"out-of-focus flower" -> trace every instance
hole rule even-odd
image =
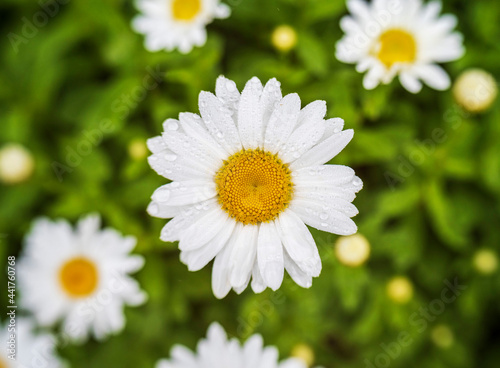
[[[128,151],[131,158],[138,161],[143,159],[147,157],[148,153],[147,145],[146,144],[145,140],[141,139],[134,139],[129,143],[128,147]]]
[[[293,347],[293,348],[291,352],[291,357],[293,357],[301,360],[310,368],[313,364],[315,359],[315,355],[314,352],[311,348],[311,347],[305,344],[298,344]]]
[[[449,327],[443,324],[441,324],[434,327],[431,332],[431,338],[434,343],[439,347],[444,348],[448,348],[452,345],[454,341],[454,337],[453,333]]]
[[[286,25],[282,25],[275,28],[272,34],[271,39],[273,46],[277,49],[285,52],[290,50],[294,48],[297,42],[297,35],[295,30],[290,26]]]
[[[497,96],[498,90],[496,81],[490,73],[480,69],[470,69],[463,72],[456,80],[453,87],[453,94],[457,103],[470,112],[479,113],[489,108],[495,100]]]
[[[473,264],[476,269],[480,272],[484,274],[490,274],[494,273],[497,269],[498,265],[498,259],[496,253],[491,250],[487,249],[483,249],[476,252],[473,258]]]
[[[283,368],[306,368],[305,363],[298,359],[290,358],[281,362],[278,361],[279,354],[277,349],[272,346],[264,347],[262,338],[259,334],[252,335],[242,347],[237,339],[228,339],[224,329],[217,323],[212,323],[208,330],[207,337],[199,342],[195,353],[182,346],[178,345],[174,346],[171,351],[171,357],[169,360],[163,359],[157,363],[156,368],[194,368],[217,367],[243,368],[250,367]]]
[[[365,262],[369,258],[370,250],[370,245],[367,239],[363,235],[359,234],[353,234],[355,235],[345,236],[341,237],[336,241],[335,248],[336,255],[340,262],[348,266],[354,267],[359,266]]]
[[[74,231],[68,222],[61,220],[53,222],[47,219],[40,219],[35,222],[31,231],[27,236],[22,256],[19,261],[20,306],[33,314],[37,322],[43,326],[50,326],[63,319],[63,333],[71,339],[79,341],[86,339],[91,332],[96,338],[101,339],[112,333],[118,333],[125,326],[124,305],[138,306],[146,300],[146,294],[140,290],[139,284],[128,274],[143,268],[144,260],[140,255],[129,255],[130,251],[135,247],[136,239],[130,236],[124,237],[112,228],[100,230],[100,218],[96,215],[89,215],[79,221]]]
[[[0,327],[0,339],[2,343],[2,354],[0,354],[0,368],[21,368],[42,367],[59,368],[67,366],[57,355],[55,350],[57,342],[56,338],[50,334],[46,333],[35,334],[34,330],[35,326],[31,320],[24,317],[17,316],[14,320],[8,319],[5,325]],[[15,359],[9,359],[10,355]],[[11,338],[12,334],[15,338]]]
[[[395,302],[400,304],[404,304],[410,301],[413,295],[413,286],[411,282],[408,278],[402,276],[398,276],[391,279],[388,283],[386,288],[387,294],[391,300]]]
[[[272,78],[264,87],[258,78],[251,78],[240,95],[233,81],[221,77],[217,80],[216,95],[201,91],[199,99],[200,116],[189,113],[180,114],[179,120],[169,119],[164,121],[164,135],[149,139],[148,145],[153,154],[149,159],[150,166],[159,174],[173,181],[157,189],[148,208],[149,215],[162,218],[174,218],[161,230],[162,241],[178,241],[182,260],[192,272],[199,270],[215,258],[212,276],[212,288],[216,297],[223,298],[232,288],[240,294],[252,279],[251,288],[258,293],[269,287],[275,291],[282,283],[285,268],[296,283],[303,287],[311,287],[313,278],[321,273],[321,261],[316,244],[306,225],[332,233],[348,236],[358,230],[351,218],[359,213],[352,202],[363,183],[348,166],[324,165],[345,147],[353,137],[353,129],[343,131],[344,121],[339,118],[325,120],[326,106],[325,101],[315,101],[302,109],[299,95],[292,94],[282,97],[280,83]]]
[[[10,143],[3,146],[0,150],[0,181],[1,181],[7,184],[14,184],[22,182],[28,179],[33,174],[35,163],[32,154],[22,145],[14,143]]]
[[[133,19],[132,25],[135,31],[145,35],[145,46],[150,52],[158,51],[163,49],[169,51],[177,48],[182,53],[189,53],[194,46],[203,46],[206,42],[207,37],[206,26],[213,21],[214,18],[228,18],[232,10],[226,4],[222,4],[219,0],[136,0],[136,6],[141,13]]]
[[[366,89],[373,89],[381,83],[389,84],[397,74],[401,83],[409,92],[418,93],[422,87],[421,79],[430,87],[439,90],[449,89],[450,83],[449,75],[436,63],[446,62],[458,59],[464,54],[461,34],[453,31],[457,23],[456,17],[448,14],[440,16],[441,6],[440,1],[432,1],[425,5],[419,0],[398,1],[374,0],[369,4],[362,0],[347,0],[347,7],[352,14],[341,19],[340,26],[346,35],[337,43],[336,56],[341,62],[356,64],[356,70],[361,73],[366,72],[362,83]]]

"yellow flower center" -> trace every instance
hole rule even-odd
[[[288,206],[293,194],[291,176],[291,170],[275,155],[258,149],[256,150],[243,150],[233,155],[227,159],[217,173],[215,179],[221,207],[234,219],[244,224],[255,224],[272,221]]]
[[[4,363],[3,358],[0,358],[0,368],[7,368],[7,366],[5,362]]]
[[[416,43],[414,37],[409,33],[403,30],[397,29],[392,29],[385,32],[380,36],[379,40],[377,57],[388,69],[395,63],[403,63],[414,62],[416,55]]]
[[[201,0],[172,0],[172,13],[174,18],[179,21],[190,21],[194,19],[201,9]]]
[[[93,262],[85,258],[74,258],[63,265],[59,274],[61,284],[65,292],[74,298],[89,296],[96,288],[98,280],[98,275],[96,267]]]

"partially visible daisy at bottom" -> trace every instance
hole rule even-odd
[[[128,275],[143,268],[144,260],[141,256],[130,254],[136,243],[136,239],[130,235],[125,237],[112,228],[100,229],[100,216],[90,215],[79,221],[75,229],[65,220],[52,221],[44,218],[35,221],[31,231],[26,237],[23,252],[18,264],[20,296],[20,306],[32,313],[40,326],[51,326],[62,320],[62,334],[70,340],[83,342],[91,332],[98,340],[120,331],[125,327],[124,305],[137,306],[145,302],[147,296],[140,288],[139,283]]]
[[[278,360],[279,354],[277,349],[272,346],[264,347],[261,335],[257,334],[253,335],[247,340],[243,346],[234,338],[228,339],[225,330],[217,323],[212,323],[208,330],[207,338],[200,341],[197,346],[197,351],[193,352],[183,346],[179,345],[174,346],[171,351],[171,359],[167,360],[165,359],[161,360],[157,363],[155,368],[251,368],[259,367],[272,368],[307,368],[307,365],[301,360],[296,358],[292,358],[279,362]]]
[[[448,75],[437,63],[448,62],[458,59],[464,54],[463,39],[462,35],[454,30],[458,19],[451,14],[440,15],[442,5],[440,1],[431,1],[425,6],[421,0],[409,0],[400,2],[385,0],[373,0],[369,3],[363,0],[347,0],[347,6],[351,15],[341,18],[340,26],[346,35],[336,44],[336,58],[344,63],[356,64],[356,70],[361,73],[366,72],[362,85],[367,89],[373,89],[381,83],[389,84],[397,75],[404,88],[413,93],[418,93],[422,87],[422,81],[432,88],[438,90],[448,89],[451,83]]]
[[[0,340],[2,343],[2,354],[0,354],[0,368],[37,368],[41,367],[58,368],[67,367],[67,364],[58,357],[55,349],[57,342],[54,336],[45,332],[37,333],[34,330],[35,326],[32,320],[22,317],[16,317],[14,330],[9,326],[10,320],[0,327]],[[13,340],[11,335],[15,335]]]
[[[362,180],[346,165],[324,165],[339,153],[353,137],[353,129],[343,130],[344,122],[341,118],[326,119],[326,101],[314,101],[302,109],[299,96],[294,93],[282,97],[280,83],[272,78],[264,87],[258,78],[251,78],[240,95],[235,82],[220,76],[216,85],[216,94],[201,92],[199,98],[200,116],[192,113],[180,113],[179,120],[171,119],[164,121],[164,135],[148,140],[148,146],[153,153],[148,162],[157,173],[173,181],[157,189],[148,208],[149,215],[164,218],[172,218],[162,230],[160,238],[168,242],[179,241],[180,257],[192,272],[200,270],[215,258],[212,274],[212,288],[216,297],[223,298],[232,288],[239,294],[251,283],[252,289],[258,293],[269,287],[275,291],[282,284],[285,268],[296,283],[305,288],[312,286],[312,278],[320,275],[321,261],[316,244],[306,225],[335,234],[350,235],[358,230],[351,218],[359,212],[351,202],[362,187]]]
[[[216,18],[228,18],[231,12],[229,6],[220,2],[220,0],[136,0],[136,6],[141,13],[133,19],[132,26],[135,31],[145,35],[145,48],[151,52],[162,50],[171,51],[176,48],[182,53],[189,53],[194,46],[202,46],[206,43],[207,37],[206,26]]]

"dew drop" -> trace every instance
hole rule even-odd
[[[321,220],[327,220],[329,216],[328,215],[328,214],[324,212],[320,214],[319,217]],[[322,226],[324,226],[323,224]]]
[[[321,223],[321,226],[324,227],[328,227],[328,223]]]
[[[168,153],[164,155],[165,160],[172,162],[176,160],[177,159],[177,155],[175,154]]]
[[[234,83],[228,80],[227,82],[226,80],[226,88],[229,92],[233,92],[237,90],[237,89]]]
[[[174,121],[169,121],[166,125],[167,129],[172,131],[176,131],[179,127],[178,123]]]

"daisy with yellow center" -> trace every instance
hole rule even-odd
[[[84,340],[91,333],[99,340],[124,328],[125,320],[123,312],[124,305],[136,306],[145,302],[146,296],[137,283],[129,274],[137,271],[142,268],[144,261],[141,256],[128,254],[135,247],[135,239],[131,237],[124,237],[112,229],[100,230],[100,218],[96,215],[90,215],[80,220],[74,231],[66,221],[52,222],[46,218],[35,221],[31,232],[27,237],[23,255],[19,262],[19,276],[21,299],[21,306],[31,312],[41,326],[52,326],[62,319],[63,333],[74,340]]]
[[[170,359],[162,359],[156,363],[155,368],[205,368],[209,367],[226,368],[243,368],[254,367],[277,368],[307,368],[307,364],[299,358],[294,357],[279,361],[279,353],[277,348],[273,346],[264,346],[262,335],[256,334],[250,336],[242,345],[237,339],[228,337],[222,326],[215,322],[209,326],[206,338],[201,340],[197,345],[197,350],[193,352],[184,346],[176,345],[172,348]]]
[[[279,82],[272,78],[264,87],[258,78],[251,78],[240,95],[234,82],[220,76],[216,85],[216,94],[201,92],[199,102],[201,116],[189,113],[181,113],[178,120],[171,119],[165,120],[163,136],[149,139],[148,146],[153,153],[148,162],[157,173],[172,181],[154,191],[148,211],[153,217],[172,218],[162,230],[161,239],[165,241],[178,241],[182,260],[192,272],[201,269],[214,259],[212,282],[213,291],[218,298],[222,298],[232,289],[240,293],[250,284],[255,292],[260,292],[269,287],[275,290],[281,286],[285,268],[296,283],[308,288],[321,271],[321,262],[315,242],[306,225],[335,234],[350,235],[358,230],[350,218],[358,213],[352,202],[363,183],[348,166],[324,165],[343,149],[353,137],[353,130],[342,130],[344,122],[339,118],[325,120],[326,106],[325,101],[315,101],[301,109],[301,101],[297,94],[282,96]]]
[[[453,61],[461,57],[464,52],[461,34],[453,31],[457,22],[453,15],[440,15],[441,5],[440,1],[432,1],[424,5],[422,0],[405,0],[397,2],[386,0],[373,0],[369,3],[363,0],[347,0],[347,6],[351,14],[341,19],[340,26],[346,35],[336,44],[336,59],[346,63],[356,64],[356,70],[361,73],[366,72],[362,83],[366,89],[373,89],[381,83],[388,85],[396,75],[405,89],[413,93],[418,93],[422,87],[421,80],[433,89],[444,90],[450,88],[450,80],[447,74],[437,63]]]
[[[162,50],[172,51],[173,49],[177,49],[183,53],[189,53],[194,46],[203,46],[207,40],[206,26],[217,18],[227,18],[230,14],[230,9],[227,5],[220,3],[220,0],[136,0],[136,6],[141,14],[134,18],[132,25],[135,31],[145,35],[145,48],[152,52]]]

